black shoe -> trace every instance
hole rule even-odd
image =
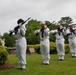
[[[59,61],[63,61],[65,59],[59,59]]]
[[[17,68],[20,70],[25,70],[25,68]]]
[[[72,58],[76,58],[76,56],[72,56]]]
[[[45,63],[45,65],[49,65],[49,63]]]

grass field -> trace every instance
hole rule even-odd
[[[17,66],[16,66],[13,68],[6,70],[2,70],[0,71],[0,75],[76,75],[76,58],[72,58],[70,53],[65,55],[65,60],[63,61],[58,61],[58,55],[56,54],[51,54],[50,57],[50,65],[42,65],[42,63],[41,54],[35,54],[27,55],[27,61],[26,70],[20,70],[16,69],[19,67]],[[18,59],[17,59],[16,55],[9,55],[9,62],[13,64],[13,63],[17,63]]]

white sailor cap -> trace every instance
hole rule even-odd
[[[74,26],[76,24],[71,23],[73,24],[69,24],[68,26]]]
[[[44,20],[43,22],[39,23],[41,24],[45,24]]]

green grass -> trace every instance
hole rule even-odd
[[[17,66],[16,66],[13,68],[6,70],[2,70],[0,71],[0,75],[76,75],[76,58],[72,58],[70,53],[65,55],[65,60],[63,61],[58,61],[58,55],[56,54],[51,54],[50,57],[50,65],[42,65],[42,61],[41,54],[35,54],[27,55],[27,61],[26,70],[21,70],[23,71],[16,69],[19,67]],[[16,55],[9,55],[9,62],[13,64],[13,63],[17,63],[18,59],[17,59]]]

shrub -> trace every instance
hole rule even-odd
[[[28,45],[27,48],[27,53],[29,53],[29,48],[34,48],[37,53],[40,54],[40,44],[35,44],[37,45]]]
[[[41,53],[40,50],[40,44],[35,44],[37,45],[28,45],[27,48],[27,53],[29,53],[29,48],[34,48],[37,53],[40,54]],[[56,47],[56,43],[54,42],[50,42],[50,54],[56,54],[57,52]],[[66,54],[69,53],[69,44],[65,44],[65,52]]]
[[[5,64],[6,60],[7,62],[7,57],[8,53],[5,48],[6,47],[0,46],[0,66],[4,64]]]
[[[40,48],[40,44],[36,44],[34,47],[36,52],[39,54],[41,53]]]
[[[50,54],[54,54],[57,53],[56,48],[56,43],[52,42],[50,42]]]
[[[70,44],[65,44],[65,53],[68,54],[70,50],[69,45]]]
[[[56,43],[54,42],[50,42],[50,53],[52,54],[57,53],[56,47]],[[64,47],[65,45],[65,54],[68,54],[70,50],[69,49],[69,44],[65,44]]]

